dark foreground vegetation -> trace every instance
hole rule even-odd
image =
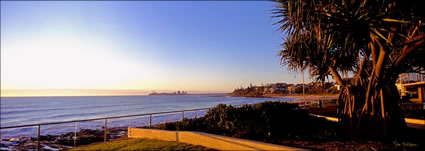
[[[210,110],[208,112],[204,117],[196,119],[185,119],[182,123],[181,121],[172,123],[161,124],[156,128],[171,130],[192,130],[218,134],[227,136],[251,139],[260,140],[290,139],[317,140],[327,140],[336,138],[336,135],[339,128],[338,124],[333,122],[329,122],[322,118],[317,118],[309,115],[308,111],[299,109],[298,105],[278,102],[265,102],[253,105],[245,105],[237,108],[230,105],[221,104]]]
[[[381,149],[386,150],[396,150],[400,149],[415,150],[423,150],[425,145],[421,141],[425,136],[425,132],[420,130],[411,129],[407,129],[404,136],[382,139],[376,138],[372,139],[368,138],[353,138],[348,135],[339,123],[327,121],[326,119],[314,117],[310,115],[308,110],[300,109],[297,105],[280,102],[265,102],[253,105],[245,105],[241,107],[236,107],[221,104],[208,111],[204,117],[195,119],[185,119],[181,121],[162,124],[156,126],[157,129],[189,131],[198,131],[217,134],[227,136],[247,139],[261,141],[270,143],[281,144],[317,150],[352,150],[356,149],[367,150]]]

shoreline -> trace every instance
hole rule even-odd
[[[40,148],[47,150],[65,150],[69,149],[74,148],[74,132],[70,131],[57,135],[40,135]],[[17,137],[7,139],[1,139],[1,143],[0,150],[28,150],[37,149],[37,137],[25,136]],[[80,129],[76,134],[77,137],[76,142],[76,147],[85,145],[89,145],[98,142],[104,142],[104,129]],[[109,141],[127,137],[127,127],[115,127],[111,128],[108,128],[107,133],[108,131],[107,137]]]
[[[58,147],[61,145],[65,147],[65,148],[70,146],[69,141],[73,141],[72,135],[72,131],[64,131],[63,133],[51,135],[42,135],[41,138],[43,144],[50,147]],[[2,137],[1,142],[1,148],[4,149],[10,147],[8,146],[17,147],[32,146],[37,143],[36,142],[36,137],[30,136],[21,136],[16,137],[11,137],[3,139]],[[77,131],[77,145],[79,141],[82,142],[78,139],[85,139],[78,135],[81,135],[79,134],[88,135],[83,133],[93,133],[92,137],[96,138],[103,137],[103,134],[103,130],[99,129],[82,128],[79,133]],[[295,100],[287,101],[290,102],[297,103],[305,100],[302,100],[303,96],[299,95],[274,95],[276,96],[266,97],[268,98],[290,98]],[[306,100],[307,100],[311,101],[316,100],[316,101],[325,99],[336,98],[336,96],[332,96],[314,95],[309,95],[311,96],[306,96]],[[111,132],[115,130],[112,129],[121,129],[124,127],[115,127],[113,128],[109,128],[107,129]],[[67,145],[60,144],[57,140],[68,141]],[[102,132],[102,133],[98,134],[100,136],[95,136],[100,132]],[[103,139],[99,140],[94,141],[103,141]],[[114,135],[111,133],[107,135]],[[208,95],[212,95],[210,94],[205,94]],[[213,96],[208,96],[211,97],[215,97]],[[82,130],[84,132],[82,133],[81,132]],[[229,96],[227,97],[231,97],[233,96]],[[89,141],[91,140],[87,140],[85,141]]]
[[[74,132],[66,132],[59,135],[41,135],[41,148],[48,150],[65,150],[73,148],[73,140]],[[338,143],[337,147],[338,146],[344,148],[345,145],[349,144],[358,147],[362,147],[364,142],[339,140],[335,141],[327,141],[323,142],[317,141],[308,141],[304,140],[300,141],[296,140],[286,140],[281,142],[283,145],[287,145],[297,147],[307,146],[311,149],[322,149],[328,147],[335,147],[328,144]],[[10,139],[1,139],[1,146],[0,150],[23,150],[36,149],[37,141],[37,137],[19,137],[19,139],[14,138],[14,140]],[[104,131],[101,129],[81,129],[77,134],[77,147],[85,145],[88,145],[99,142],[103,142]],[[298,96],[289,95],[287,96],[276,96],[283,98],[298,98],[298,100],[289,101],[294,103],[305,102],[312,102],[322,100],[329,100],[337,97],[335,96],[322,96],[314,95],[306,96],[306,100],[302,100],[303,96],[302,95]],[[114,127],[112,128],[108,128],[108,140],[110,141],[118,139],[127,137],[127,127]],[[381,147],[385,149],[392,148],[383,142],[370,142],[369,140],[368,144],[372,146],[376,146]],[[329,107],[325,102],[324,104],[324,108],[320,108],[320,109],[325,109]],[[319,109],[318,107],[313,107],[309,109]],[[147,128],[146,126],[142,126],[143,128]],[[320,113],[326,115],[326,113]],[[155,125],[152,127],[156,127]],[[319,147],[324,146],[326,147]]]
[[[257,97],[252,97],[253,98],[287,98],[296,99],[292,101],[304,101],[302,100],[309,101],[314,101],[325,100],[329,100],[338,99],[338,94],[311,94],[303,96],[302,94],[290,94],[286,95],[274,94],[267,94]],[[245,97],[252,98],[250,97],[252,96],[233,96],[230,94],[226,97]]]
[[[304,95],[306,96],[300,95],[274,95],[269,97],[274,98],[294,98],[298,100],[296,101],[304,99],[307,101],[320,100],[338,99],[338,95]]]

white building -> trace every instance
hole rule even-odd
[[[411,102],[420,103],[424,103],[425,101],[425,73],[402,73],[397,81],[396,85],[398,90],[401,97],[407,97]]]

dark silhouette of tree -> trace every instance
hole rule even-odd
[[[394,136],[407,126],[399,106],[400,98],[395,83],[400,72],[423,70],[425,65],[424,59],[425,55],[424,47],[425,37],[424,28],[425,14],[421,7],[425,6],[423,0],[276,0],[277,7],[273,11],[273,17],[279,19],[276,23],[281,31],[285,33],[286,37],[279,54],[282,64],[287,66],[291,70],[307,70],[318,80],[322,80],[331,75],[338,85],[342,87],[338,100],[338,105],[341,111],[340,118],[343,125],[350,129],[349,133],[353,135],[372,136]],[[342,78],[341,74],[351,74],[355,77],[350,81]]]

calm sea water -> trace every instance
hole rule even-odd
[[[213,107],[220,103],[236,105],[256,103],[267,101],[289,101],[293,99],[285,98],[256,98],[234,97],[214,97],[202,95],[181,95],[179,96],[83,96],[61,97],[1,97],[1,112],[0,116],[1,122],[0,127],[30,124],[75,120],[114,116],[149,113],[199,108]],[[131,123],[132,127],[137,126],[146,126],[148,123],[148,117],[138,117],[130,119],[129,118],[108,120],[108,127],[114,127],[127,126]],[[35,136],[37,131],[37,127],[29,127],[27,128],[6,129],[0,131],[1,138],[7,138],[25,136]],[[75,123],[42,126],[42,135],[55,135],[67,132],[74,131]],[[153,117],[153,124],[169,121],[175,121],[181,118],[181,113],[176,114],[158,115]],[[90,122],[77,123],[78,129],[86,128],[99,129],[104,125],[104,121],[92,121]],[[203,116],[206,111],[198,111],[185,113],[185,117]]]

